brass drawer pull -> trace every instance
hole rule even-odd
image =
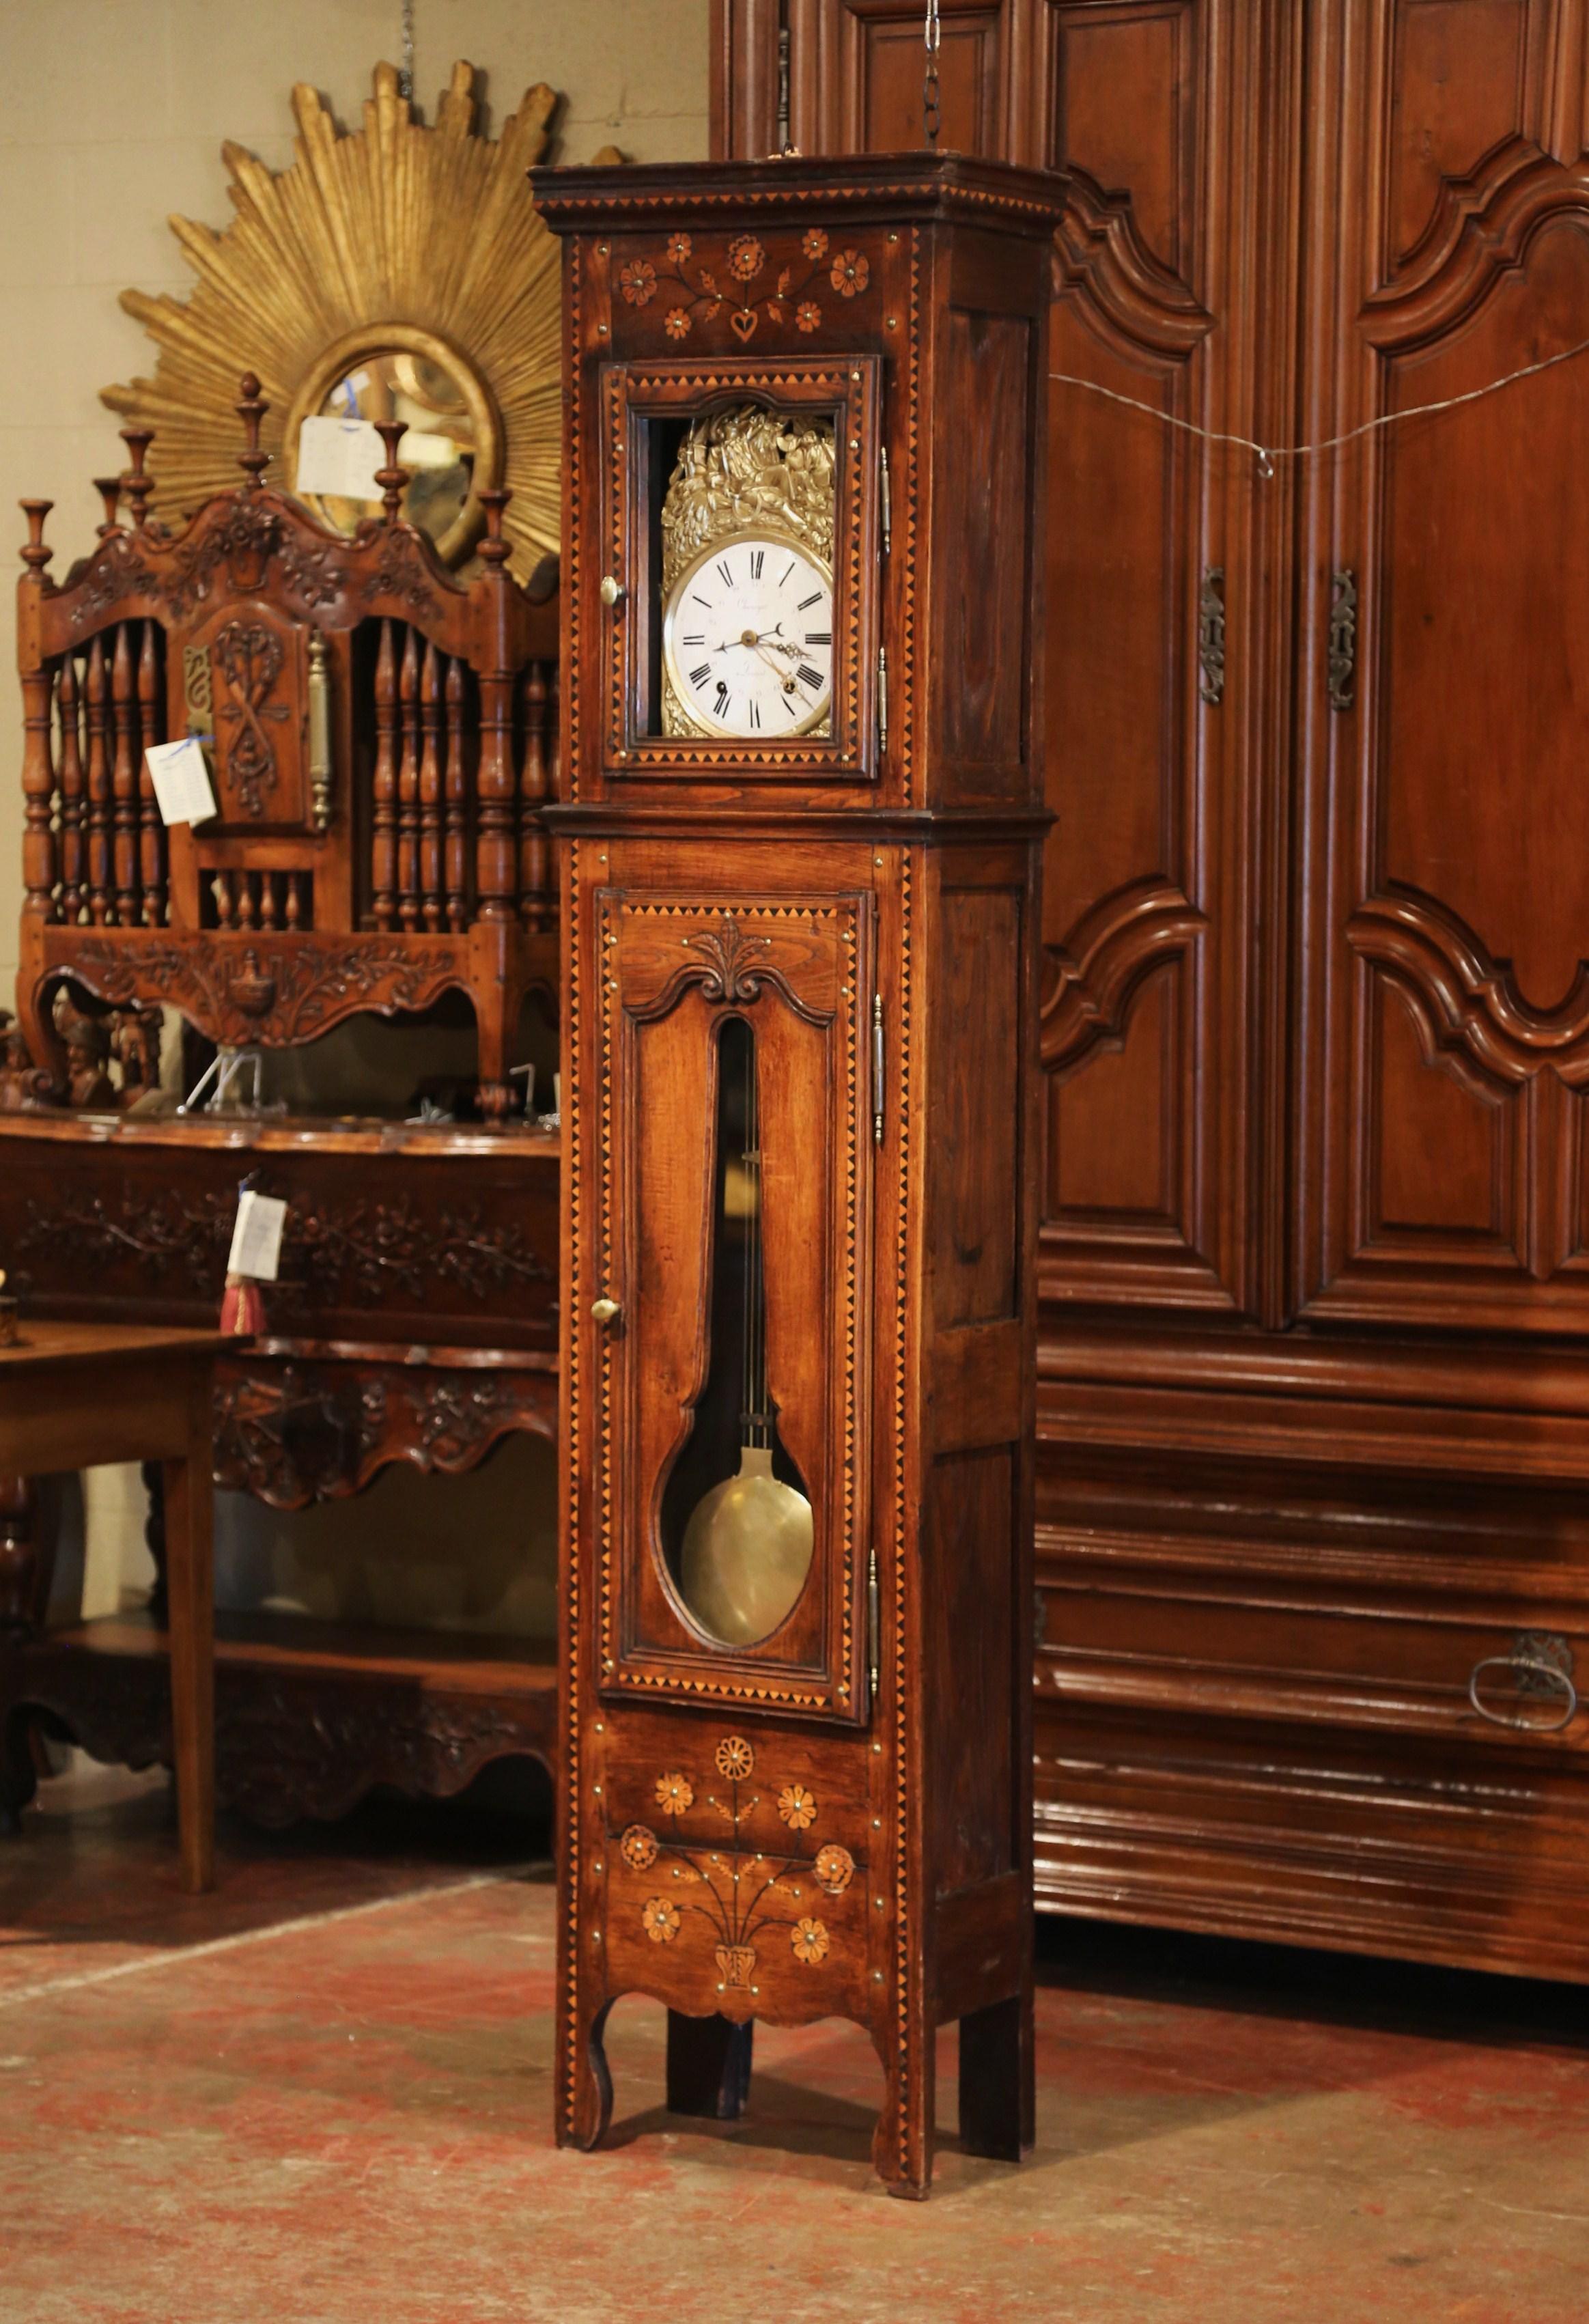
[[[1557,1734],[1572,1723],[1580,1706],[1574,1676],[1574,1655],[1566,1638],[1547,1634],[1519,1633],[1510,1654],[1483,1657],[1474,1667],[1469,1683],[1469,1699],[1474,1712],[1489,1722],[1510,1729],[1541,1734]],[[1485,1706],[1479,1691],[1482,1675],[1489,1670],[1502,1670],[1512,1675],[1516,1700],[1558,1701],[1566,1702],[1558,1718],[1547,1719],[1511,1715]]]

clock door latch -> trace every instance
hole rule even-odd
[[[890,468],[886,446],[880,448],[880,505],[882,548],[884,558],[892,555],[892,491]]]

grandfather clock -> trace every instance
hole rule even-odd
[[[930,2183],[935,2028],[959,2019],[961,2138],[973,2152],[1016,2160],[1032,2138],[1030,1715],[1041,734],[1038,605],[1050,244],[1062,182],[957,156],[535,172],[541,215],[566,242],[565,798],[556,812],[565,894],[564,1720],[559,2140],[594,2145],[611,2109],[602,2027],[614,1998],[636,1991],[667,2005],[669,2105],[682,2113],[733,2114],[749,2087],[752,2024],[849,2016],[870,2029],[886,2079],[873,2159],[892,2190],[920,2196]]]

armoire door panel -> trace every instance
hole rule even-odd
[[[924,143],[924,11],[919,0],[790,0],[792,141],[803,152],[892,152],[919,149]],[[1009,159],[1011,23],[1021,0],[941,0],[938,61],[941,149]]]
[[[1574,442],[1584,395],[1582,369],[1567,362],[1468,402],[1375,430],[1313,475],[1303,556],[1316,608],[1330,573],[1353,570],[1358,597],[1354,699],[1333,710],[1316,615],[1303,753],[1307,824],[1300,1074],[1299,1294],[1310,1312],[1390,1322],[1404,1317],[1552,1329],[1589,1323],[1588,1287],[1562,1271],[1578,1247],[1578,1107],[1568,1093],[1589,1079],[1589,805],[1581,774],[1589,678],[1579,645],[1589,619],[1589,484],[1579,463],[1531,456],[1529,447]],[[1314,284],[1306,372],[1341,385],[1315,423],[1331,435],[1482,390],[1589,337],[1589,174],[1540,154],[1542,86],[1512,13],[1471,0],[1445,11],[1446,50],[1439,49],[1434,10],[1383,1],[1363,19],[1363,38],[1395,60],[1395,106],[1341,112],[1339,144],[1322,150],[1312,193],[1317,215],[1346,221],[1336,278]],[[1381,256],[1405,230],[1397,161],[1418,120],[1452,169],[1435,206],[1444,221],[1389,288],[1375,288]],[[1453,143],[1459,124],[1488,139],[1498,126],[1485,65],[1506,15],[1514,41],[1502,145],[1463,153]],[[1412,1014],[1418,1060],[1383,1012],[1386,974]],[[1392,214],[1375,217],[1363,194],[1375,186]],[[1461,63],[1442,78],[1429,55]]]
[[[1119,1032],[1101,1037],[1086,1071],[1088,1102],[1084,1108],[1064,1103],[1067,1076],[1050,1075],[1045,1213],[1065,1222],[1064,1233],[1077,1236],[1130,1220],[1179,1237],[1175,1163],[1179,1142],[1179,1093],[1174,1067],[1185,981],[1174,959],[1153,967],[1122,1009]]]
[[[1251,809],[1236,794],[1246,761],[1238,743],[1254,710],[1252,663],[1220,641],[1218,673],[1198,658],[1208,593],[1234,647],[1256,554],[1258,508],[1228,497],[1228,472],[1188,429],[1249,426],[1235,400],[1252,392],[1228,350],[1255,298],[1240,246],[1256,197],[1242,161],[1249,130],[1233,112],[1249,60],[1252,14],[1213,0],[1043,0],[1051,111],[1044,152],[1074,174],[1059,253],[1050,397],[1048,699],[1059,708],[1050,728],[1048,798],[1057,819],[1045,865],[1046,988],[1041,1056],[1052,1080],[1041,1267],[1047,1300],[1246,1309],[1256,1301],[1248,1087],[1253,1032],[1241,861]],[[1200,167],[1201,138],[1218,170]]]
[[[1384,974],[1372,970],[1371,1036],[1374,1047],[1368,1077],[1377,1099],[1369,1167],[1370,1209],[1360,1240],[1378,1251],[1415,1252],[1421,1236],[1456,1239],[1509,1262],[1518,1256],[1514,1150],[1520,1125],[1519,1089],[1487,1074],[1465,1054],[1441,1051],[1437,1029],[1415,993]]]
[[[1194,262],[1196,246],[1198,67],[1203,7],[1193,0],[1044,0],[1050,63],[1049,144],[1043,157],[1049,166],[1081,166],[1101,189],[1129,191],[1133,226],[1144,249],[1172,275],[1183,274]]]
[[[1057,243],[1049,404],[1045,685],[1051,704],[1045,791],[1057,819],[1044,862],[1046,981],[1041,1032],[1051,1144],[1040,1269],[1049,1301],[1258,1313],[1267,1229],[1256,1207],[1254,1049],[1279,981],[1255,982],[1254,930],[1263,881],[1248,862],[1257,823],[1267,852],[1278,785],[1254,769],[1250,738],[1263,717],[1259,573],[1274,503],[1189,429],[1256,430],[1260,379],[1244,348],[1265,306],[1259,65],[1273,51],[1267,6],[1214,0],[943,0],[943,143],[1067,170],[1073,184]],[[792,135],[803,152],[919,143],[922,12],[918,0],[788,0]],[[1210,590],[1230,632],[1220,684],[1198,659]],[[1112,1196],[1094,1166],[1113,1148],[1119,1162]]]
[[[1540,10],[1528,0],[1399,0],[1391,25],[1391,125],[1384,227],[1378,260],[1380,281],[1390,280],[1437,223],[1446,186],[1469,173],[1476,161],[1521,132],[1528,117],[1530,46],[1538,65]],[[1529,16],[1536,19],[1531,44]]]

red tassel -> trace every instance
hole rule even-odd
[[[249,1278],[227,1276],[220,1314],[220,1329],[223,1333],[241,1337],[256,1336],[263,1331],[265,1319],[263,1298],[259,1285]]]

